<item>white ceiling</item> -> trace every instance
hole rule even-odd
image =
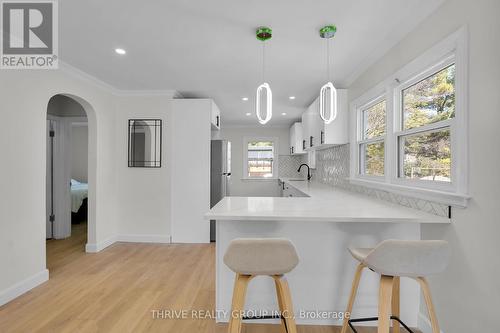
[[[333,78],[336,86],[345,87],[358,75],[381,56],[441,4],[443,0],[276,0],[272,1],[256,0],[189,0],[149,1],[115,0],[65,0],[59,2],[60,55],[62,60],[120,89],[129,90],[155,90],[176,89],[186,97],[209,97],[214,99],[221,109],[224,123],[256,125],[256,118],[244,116],[246,112],[254,112],[254,96],[256,87],[260,84],[262,54],[261,43],[255,39],[255,28],[263,24],[273,28],[273,37],[266,46],[267,80],[272,88],[274,100],[274,116],[269,125],[289,125],[317,95],[326,78],[326,43],[318,36],[318,29],[326,24],[335,23],[339,29],[332,43]],[[126,56],[118,56],[114,51],[119,46],[127,51]],[[245,96],[250,98],[247,103],[240,99]],[[288,99],[291,94],[297,97],[292,101]]]

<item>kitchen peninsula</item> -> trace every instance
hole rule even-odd
[[[451,223],[449,219],[387,202],[364,195],[340,189],[323,184],[301,180],[279,179],[283,186],[291,187],[301,197],[225,197],[204,216],[209,220],[216,220],[216,310],[230,312],[234,275],[224,264],[222,259],[230,241],[235,238],[270,237],[281,237],[290,239],[296,247],[301,262],[288,277],[298,324],[340,324],[340,320],[331,317],[320,319],[306,315],[318,311],[330,313],[344,311],[348,298],[356,264],[347,251],[347,246],[371,247],[385,239],[420,239],[420,225],[424,223],[435,224]],[[251,281],[247,295],[246,309],[272,311],[278,308],[274,292],[274,283],[269,277],[258,277]],[[378,275],[372,273],[366,273],[360,286],[354,317],[368,317],[377,315],[378,285]],[[401,316],[411,326],[416,326],[419,306],[419,289],[415,281],[403,281],[401,287]],[[228,321],[221,316],[218,321]]]

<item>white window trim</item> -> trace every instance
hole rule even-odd
[[[350,183],[380,189],[399,194],[411,196],[460,207],[466,207],[469,199],[468,190],[468,55],[467,28],[463,27],[440,42],[382,82],[352,102],[350,106],[351,116],[351,154]],[[398,138],[401,133],[400,108],[400,96],[401,90],[435,72],[454,62],[456,67],[455,86],[456,98],[455,117],[445,122],[426,125],[417,129],[407,130],[405,134],[438,128],[449,124],[452,133],[451,138],[452,160],[451,173],[452,183],[445,183],[404,179],[398,178]],[[385,177],[369,177],[360,174],[359,161],[360,112],[367,104],[377,99],[382,100],[384,95],[386,100],[386,129],[385,152]]]
[[[384,144],[384,152],[386,148],[387,128],[387,109],[386,112],[386,126],[385,135],[369,139],[364,139],[363,134],[364,124],[363,112],[369,108],[385,100],[386,100],[386,94],[382,92],[379,92],[376,97],[371,98],[365,103],[356,109],[357,125],[356,129],[357,135],[356,143],[357,147],[356,153],[357,153],[356,159],[357,163],[356,167],[357,169],[356,173],[359,178],[372,181],[383,181],[386,174],[385,168],[386,164],[386,154],[384,153],[384,176],[371,175],[367,175],[361,167],[364,163],[364,157],[362,158],[360,147],[364,144],[383,142]],[[379,90],[376,89],[371,93],[367,96],[371,96]],[[386,102],[386,108],[387,106],[387,100]]]
[[[243,175],[242,180],[263,181],[273,181],[279,178],[278,170],[278,166],[277,162],[279,154],[278,153],[278,137],[243,137]],[[268,178],[262,177],[248,177],[248,143],[253,141],[269,141],[273,142],[273,162],[272,164],[273,176]]]

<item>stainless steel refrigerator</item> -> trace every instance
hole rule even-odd
[[[210,206],[211,208],[226,196],[230,196],[229,184],[231,173],[231,142],[224,140],[211,140],[211,175]],[[210,221],[210,239],[213,243],[216,239],[216,225],[215,221]]]

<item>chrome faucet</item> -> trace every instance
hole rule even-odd
[[[312,177],[311,173],[310,172],[310,167],[306,164],[304,163],[300,165],[297,171],[298,172],[300,172],[302,167],[302,166],[306,166],[308,170],[307,175],[307,180],[310,181]]]

